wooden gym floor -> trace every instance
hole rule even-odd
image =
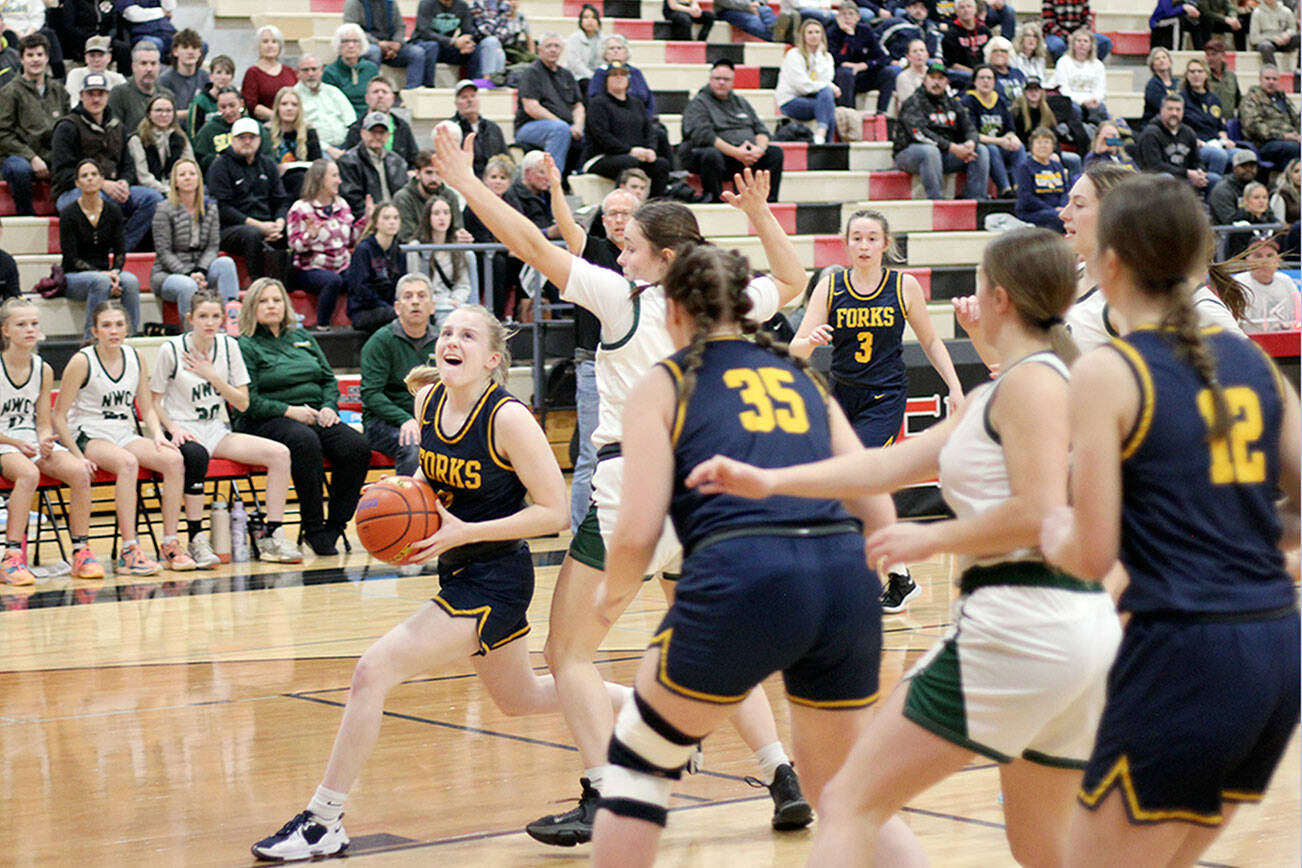
[[[235,564],[210,573],[166,574],[149,580],[89,582],[50,578],[29,589],[0,587],[0,864],[19,866],[94,865],[241,866],[253,862],[247,847],[301,810],[317,784],[332,742],[355,659],[371,642],[437,591],[433,575],[405,577],[357,552],[285,568]],[[587,849],[554,849],[534,843],[521,829],[542,813],[567,810],[578,793],[578,761],[560,714],[511,720],[498,713],[466,666],[404,684],[391,694],[379,743],[346,807],[350,861],[364,865],[533,866],[580,863]],[[772,833],[768,795],[742,781],[755,768],[749,752],[730,728],[706,740],[704,771],[678,784],[659,864],[674,866],[787,866],[803,864],[811,832]],[[1013,865],[1004,840],[994,764],[981,760],[918,799],[904,812],[937,867]],[[1297,866],[1299,862],[1299,750],[1296,736],[1263,804],[1245,806],[1201,866]],[[923,591],[905,615],[886,617],[883,686],[887,688],[944,630],[953,593],[947,558],[914,566]],[[599,656],[605,677],[627,683],[665,605],[658,587],[648,587],[613,629]],[[540,668],[551,593],[566,538],[534,542],[539,581],[527,641]],[[766,684],[784,736],[788,732],[780,685],[774,678]]]

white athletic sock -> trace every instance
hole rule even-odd
[[[616,683],[615,688],[616,692],[620,694],[619,707],[615,709],[616,713],[627,703],[633,701],[634,689],[632,686],[617,685]]]
[[[318,787],[307,808],[317,819],[330,824],[336,823],[340,818],[347,793],[342,793],[331,790],[322,785]]]
[[[759,779],[767,786],[772,785],[776,770],[780,765],[790,764],[790,760],[781,742],[776,741],[755,751],[756,760],[760,767]]]
[[[607,767],[605,764],[596,767],[585,769],[584,775],[589,781],[590,786],[600,792],[602,791],[604,779],[604,773]]]
[[[891,564],[886,567],[886,571],[888,575],[901,575],[907,577],[911,577],[907,563],[897,563],[895,564]]]

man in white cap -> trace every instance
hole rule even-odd
[[[340,89],[323,81],[323,63],[315,54],[303,54],[299,59],[297,71],[299,80],[294,89],[299,96],[303,113],[309,125],[316,129],[323,148],[332,159],[337,159],[344,151],[344,144],[349,128],[356,120],[357,114],[350,101]]]
[[[250,277],[268,276],[283,280],[287,266],[286,257],[285,217],[290,204],[275,161],[260,153],[261,125],[250,117],[237,119],[231,129],[230,146],[218,155],[206,175],[206,193],[219,203],[222,251],[243,257]]]
[[[368,198],[375,203],[390,201],[407,182],[407,166],[403,158],[386,148],[389,137],[389,127],[387,115],[373,110],[363,117],[360,132],[360,143],[346,151],[337,161],[341,179],[340,193],[347,202],[354,215],[366,214],[366,202]]]
[[[478,87],[473,80],[463,79],[457,83],[455,99],[457,110],[450,120],[457,123],[461,130],[463,138],[472,132],[476,134],[474,145],[474,168],[476,176],[481,176],[488,159],[495,155],[507,153],[507,148],[501,128],[497,123],[480,115],[480,103]]]
[[[109,89],[107,78],[102,73],[90,73],[83,80],[79,105],[55,124],[52,136],[52,186],[58,210],[62,210],[81,194],[75,185],[76,166],[83,159],[95,159],[104,178],[101,195],[121,207],[126,219],[125,233],[128,252],[135,250],[151,228],[154,211],[162,196],[159,192],[143,186],[131,185],[121,178],[131,164],[126,145],[128,134],[121,122],[108,107]]]

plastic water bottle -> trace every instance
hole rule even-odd
[[[263,513],[256,507],[248,513],[249,553],[251,559],[261,559],[257,544],[266,537],[266,528]]]
[[[231,562],[242,563],[247,562],[250,558],[248,528],[248,517],[241,499],[233,503],[230,513],[231,557]]]
[[[213,504],[211,513],[212,541],[214,552],[218,557],[221,563],[229,563],[231,559],[232,540],[231,535],[231,516],[225,501],[217,501]]]
[[[236,298],[227,302],[225,306],[225,329],[227,334],[231,336],[238,337],[240,333],[239,326],[239,319],[242,308],[242,302]]]

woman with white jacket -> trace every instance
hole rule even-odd
[[[1084,120],[1091,123],[1097,123],[1110,117],[1103,102],[1106,88],[1106,73],[1103,63],[1097,59],[1097,48],[1093,33],[1083,26],[1072,33],[1069,48],[1056,63],[1054,80],[1061,94],[1071,99],[1074,105],[1080,109]]]
[[[827,50],[825,29],[819,21],[811,18],[802,22],[796,47],[788,51],[781,65],[775,96],[781,114],[797,120],[817,120],[814,142],[822,145],[827,139],[829,130],[835,130],[836,97],[841,94],[834,82],[835,71],[833,59]]]

